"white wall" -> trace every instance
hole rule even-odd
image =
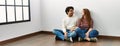
[[[120,17],[119,19],[120,15],[120,9],[119,9],[120,7],[119,2],[120,4],[120,0],[41,0],[41,9],[42,13],[41,11],[42,19],[42,29],[48,31],[52,31],[52,29],[56,28],[60,28],[61,26],[61,19],[65,17],[66,15],[64,11],[67,5],[68,6],[73,6],[75,9],[75,15],[79,16],[80,17],[81,17],[81,13],[80,15],[81,9],[86,8],[90,9],[92,17],[93,17],[94,21],[95,29],[97,29],[100,33],[100,35],[116,36],[120,36]]]
[[[31,21],[29,22],[17,23],[13,24],[1,25],[0,26],[0,41],[2,41],[13,38],[17,37],[28,34],[40,31],[41,29],[41,24],[40,20],[41,22],[40,9],[40,0],[31,0],[30,4],[31,2],[31,8],[30,6],[31,10]]]

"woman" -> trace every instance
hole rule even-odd
[[[77,25],[79,28],[76,29],[78,29],[77,33],[79,37],[78,36],[78,41],[81,41],[83,39],[89,41],[97,41],[97,38],[96,38],[98,35],[98,31],[97,30],[93,30],[93,21],[90,14],[89,10],[85,8],[84,10],[83,8],[82,14],[82,18],[78,20]]]

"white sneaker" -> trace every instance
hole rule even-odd
[[[69,42],[73,42],[73,40],[71,36],[69,40],[71,41]]]
[[[95,36],[94,38],[90,38],[91,43],[92,42],[96,42],[98,40]]]
[[[83,40],[81,37],[78,37],[78,40],[79,42]]]

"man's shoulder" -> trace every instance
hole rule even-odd
[[[74,16],[75,19],[79,19],[79,17],[78,16]]]
[[[65,17],[61,20],[64,21],[65,21],[69,18]]]
[[[74,16],[70,18],[74,19],[78,19],[80,17],[76,16]],[[63,20],[65,20],[69,19],[69,17],[64,17]]]
[[[63,18],[63,20],[70,18],[66,16],[66,17]]]

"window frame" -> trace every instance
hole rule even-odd
[[[17,23],[26,22],[30,22],[31,20],[30,5],[30,0],[28,0],[28,5],[23,5],[23,0],[21,0],[22,2],[21,1],[22,5],[16,5],[16,4],[15,0],[14,1],[14,5],[11,5],[7,4],[7,0],[5,0],[5,4],[4,5],[0,4],[0,7],[3,6],[5,7],[6,21],[7,22],[0,22],[0,25],[9,24]],[[8,21],[8,17],[7,13],[8,15],[7,11],[8,13],[7,8],[9,6],[15,7],[14,8],[14,12],[15,16],[13,17],[15,17],[15,21],[8,22],[10,21]],[[23,19],[18,21],[17,21],[16,17],[17,19],[16,14],[16,8],[18,7],[22,7],[22,17]],[[24,12],[23,14],[24,10],[23,8],[26,7],[28,8],[28,17],[29,19],[28,20],[24,20],[24,15],[23,16]]]

